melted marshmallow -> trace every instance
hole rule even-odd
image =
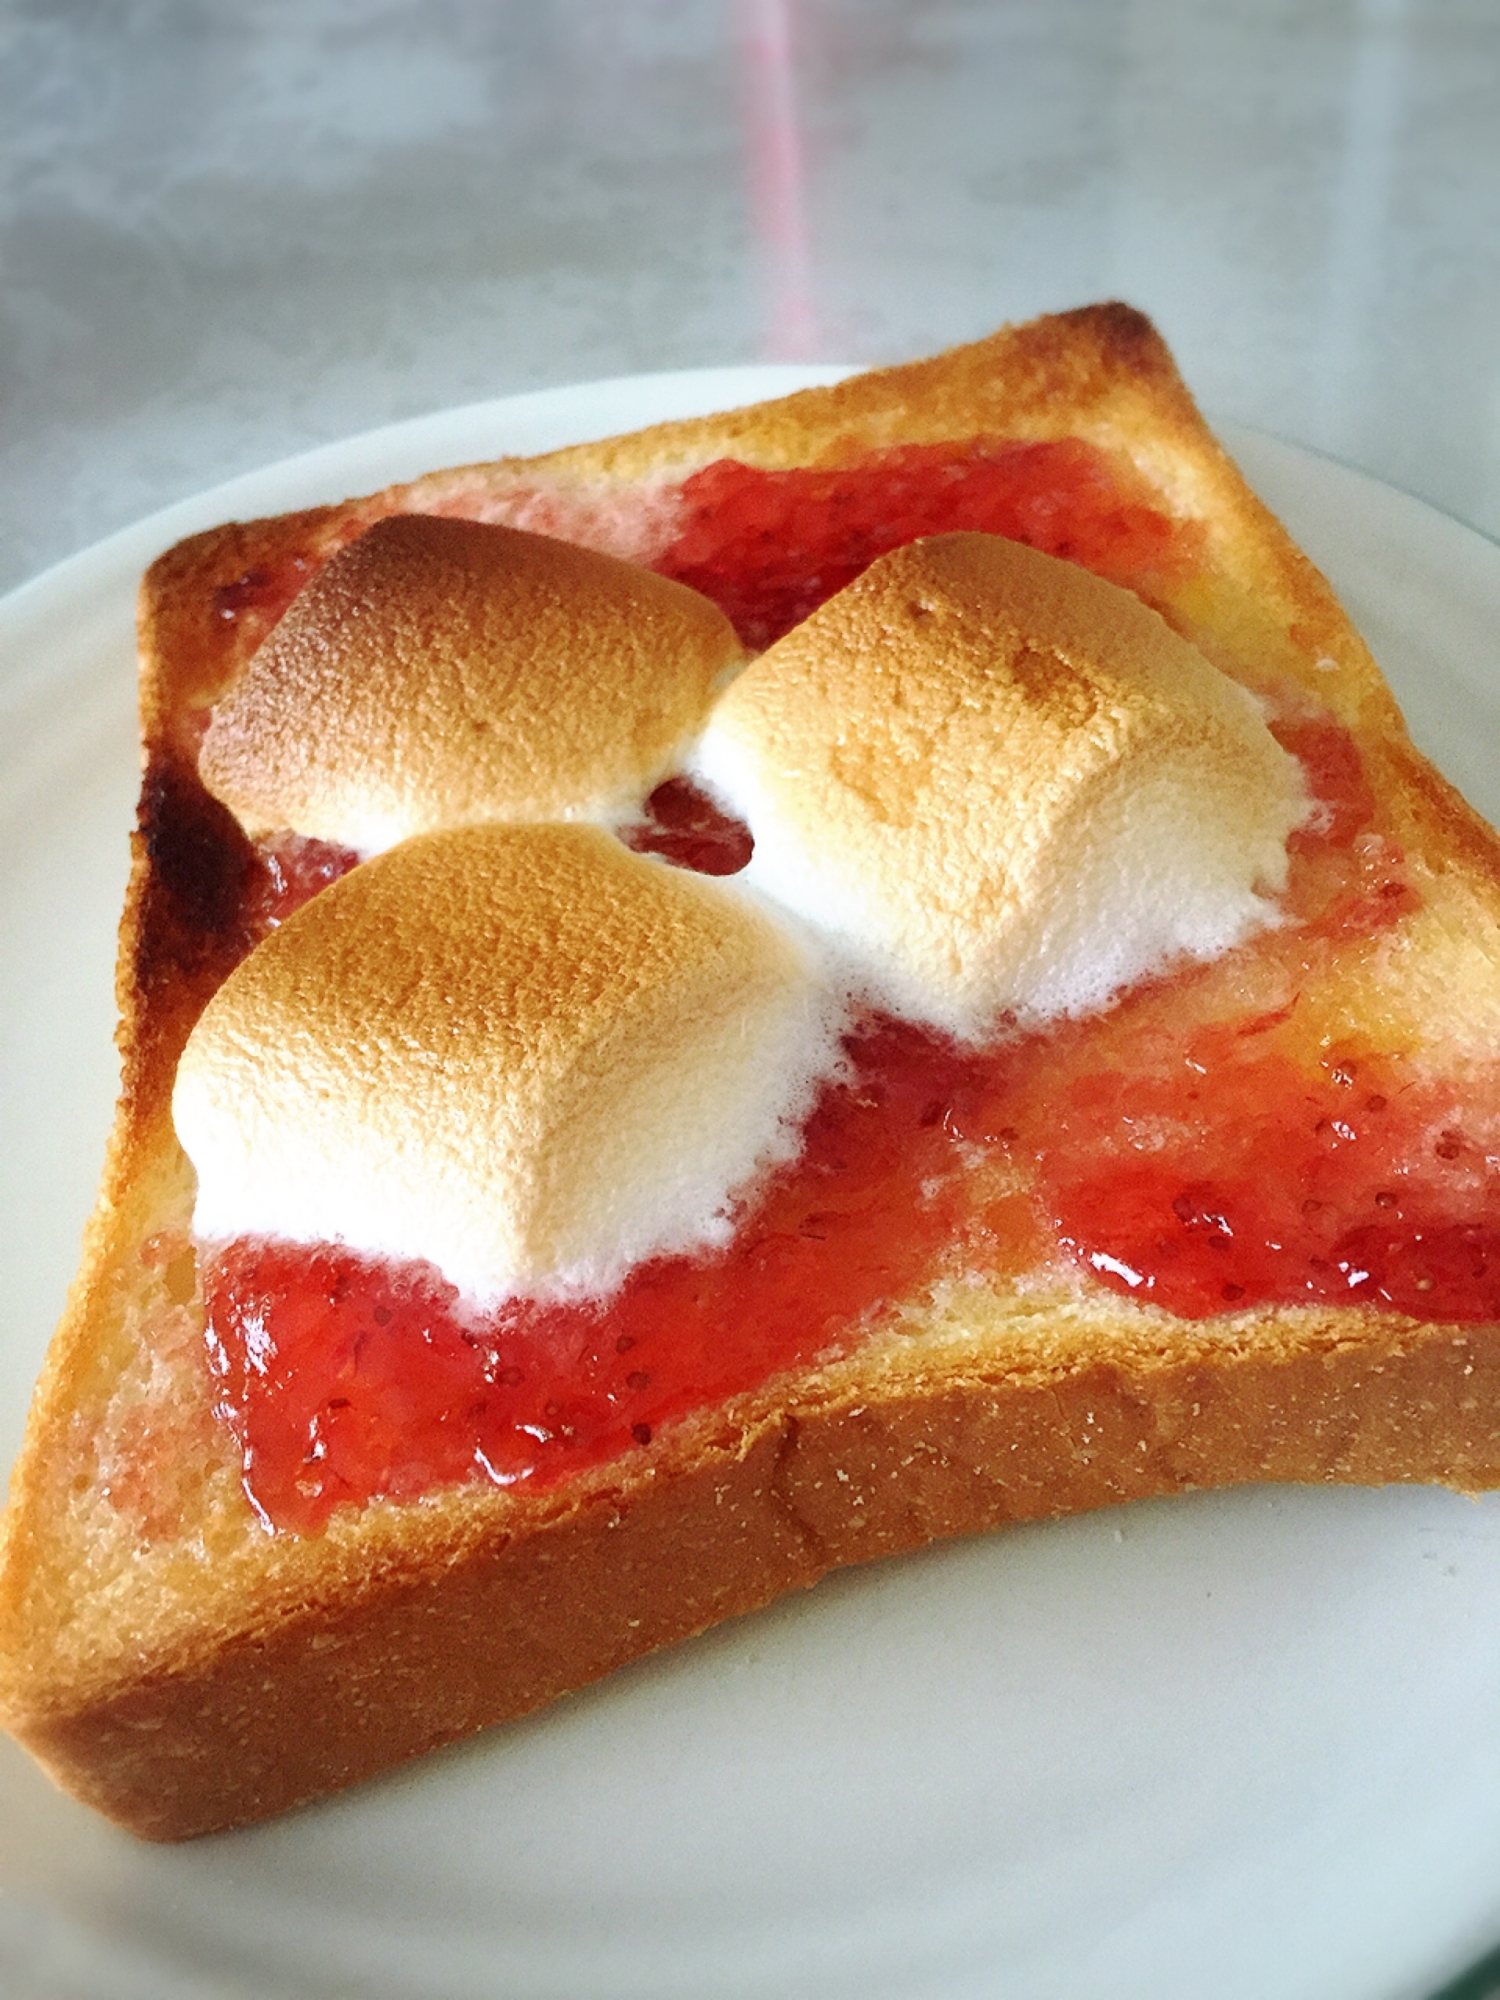
[[[177,1130],[199,1176],[195,1231],[205,1240],[264,1234],[297,1242],[336,1241],[379,1256],[432,1261],[471,1300],[488,1305],[510,1295],[606,1294],[641,1260],[727,1241],[736,1197],[773,1161],[791,1155],[816,1080],[836,1062],[839,1020],[805,955],[782,929],[715,884],[634,855],[591,827],[481,827],[412,840],[336,882],[259,946],[214,996],[191,1036],[179,1068],[173,1107]]]
[[[799,917],[834,948],[855,986],[885,1007],[966,1038],[984,1039],[1009,1017],[1027,1024],[1102,1007],[1118,989],[1182,955],[1211,958],[1277,918],[1272,897],[1286,884],[1286,837],[1307,811],[1301,768],[1272,738],[1257,703],[1133,596],[1074,566],[994,536],[966,533],[934,537],[888,555],[750,666],[718,703],[696,756],[697,776],[752,829],[755,851],[742,883]]]
[[[253,835],[286,828],[371,855],[417,833],[490,821],[629,819],[701,726],[717,687],[745,658],[732,626],[708,598],[637,565],[545,536],[502,526],[420,515],[396,515],[376,524],[335,556],[305,587],[213,711],[199,755],[200,775]]]

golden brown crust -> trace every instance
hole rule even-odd
[[[0,1709],[65,1786],[147,1836],[170,1839],[261,1816],[523,1708],[843,1563],[961,1532],[1123,1499],[1254,1479],[1500,1483],[1500,1330],[1414,1323],[1370,1310],[1287,1310],[1193,1325],[1099,1295],[930,1297],[876,1345],[691,1422],[551,1495],[472,1488],[336,1516],[322,1537],[268,1536],[255,1527],[193,1351],[200,1334],[186,1230],[193,1191],[167,1117],[175,1064],[194,1021],[247,945],[236,927],[249,851],[234,818],[203,794],[192,768],[202,711],[228,687],[302,581],[371,522],[398,511],[449,512],[537,527],[565,519],[598,548],[671,528],[670,496],[625,518],[610,492],[732,455],[766,466],[843,462],[889,443],[985,437],[1091,439],[1204,538],[1197,572],[1154,595],[1169,622],[1241,678],[1299,679],[1353,726],[1399,837],[1427,873],[1429,932],[1397,932],[1389,952],[1477,951],[1490,1006],[1500,930],[1500,846],[1410,746],[1380,677],[1328,591],[1209,439],[1159,340],[1138,314],[1108,306],[1008,330],[967,350],[766,406],[547,456],[437,476],[359,502],[197,536],[153,565],[141,597],[147,780],[121,948],[124,1096],[82,1268],[40,1386],[0,1542]]]
[[[1241,1350],[1132,1367],[1104,1358],[1046,1381],[951,1384],[776,1417],[680,1471],[627,1479],[528,1533],[477,1538],[456,1557],[389,1580],[383,1588],[225,1639],[185,1671],[132,1676],[101,1696],[28,1717],[21,1738],[66,1787],[146,1838],[178,1839],[263,1817],[549,1701],[633,1659],[815,1581],[835,1567],[902,1552],[940,1538],[1132,1500],[1255,1481],[1444,1481],[1478,1489],[1500,1481],[1500,1344],[1491,1332],[1346,1324],[1285,1354]]]
[[[767,468],[844,463],[874,449],[985,435],[1023,440],[1073,434],[1117,445],[1123,436],[1168,471],[1163,488],[1185,474],[1172,449],[1176,434],[1202,434],[1195,407],[1159,334],[1142,314],[1123,304],[1108,304],[1043,318],[921,361],[865,372],[831,388],[799,392],[772,404],[659,424],[625,436],[567,448],[529,460],[436,473],[402,490],[410,494],[450,494],[471,470],[498,484],[523,468],[526,481],[622,485],[668,478],[724,455]]]

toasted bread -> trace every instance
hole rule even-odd
[[[119,966],[123,1092],[99,1202],[12,1482],[0,1572],[0,1707],[7,1725],[67,1789],[144,1836],[170,1840],[257,1819],[532,1707],[842,1565],[1018,1520],[1249,1480],[1500,1484],[1500,1328],[1486,1288],[1500,1060],[1500,843],[1411,746],[1388,689],[1330,592],[1215,445],[1148,323],[1117,305],[1046,319],[940,357],[761,406],[523,460],[440,473],[368,499],[202,534],[161,556],[143,583],[140,623],[146,772]],[[648,566],[717,599],[749,649],[774,648],[839,587],[918,534],[995,530],[1102,572],[1272,711],[1305,762],[1333,742],[1337,781],[1290,837],[1309,857],[1280,919],[1195,971],[1160,967],[1107,1007],[991,1022],[994,1072],[1022,1110],[1001,1126],[969,1067],[935,1121],[988,1207],[964,1184],[958,1222],[834,1334],[779,1352],[766,1373],[704,1393],[549,1477],[407,1479],[292,1522],[269,1510],[205,1341],[205,1260],[194,1247],[195,1178],[172,1121],[179,1061],[206,1007],[268,943],[289,954],[337,883],[265,942],[277,867],[200,772],[200,746],[296,595],[381,520],[421,514],[500,524]],[[1231,1237],[1204,1175],[1163,1185],[1190,1282],[1130,1263],[1139,1175],[1095,1237],[1102,1190],[1119,1192],[1120,1123],[1167,1117],[1156,1082],[1214,1048],[1223,1062],[1226,1122],[1252,1121],[1265,1047],[1287,1075],[1303,1065],[1319,1159],[1360,1141],[1344,1099],[1377,1121],[1404,1091],[1403,1155],[1380,1154],[1372,1209],[1290,1293],[1265,1245],[1220,1286],[1204,1243]],[[1352,1251],[1436,1173],[1450,1208],[1423,1211],[1373,1279]],[[874,467],[922,492],[920,519],[847,507]],[[1144,1092],[1100,1139],[1077,1080]],[[800,549],[829,517],[854,518],[836,575]],[[951,469],[1009,467],[983,508]],[[1084,1166],[1037,1203],[1050,1144]],[[329,851],[298,863],[338,877],[355,857]],[[1244,1152],[1275,1151],[1276,1132],[1247,1123]],[[639,760],[643,785],[667,767],[655,743]],[[752,589],[735,536],[763,557]]]

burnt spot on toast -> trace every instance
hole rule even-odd
[[[137,992],[145,996],[175,978],[221,980],[250,946],[244,912],[246,888],[256,861],[252,844],[228,809],[206,792],[196,776],[169,757],[158,756],[148,764],[138,809],[137,836],[147,867],[142,911],[130,970]]]

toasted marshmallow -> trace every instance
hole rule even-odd
[[[696,757],[696,773],[753,831],[755,855],[740,881],[796,913],[837,948],[854,982],[879,1004],[967,1039],[985,1039],[1009,1016],[1022,1023],[1099,1008],[1120,988],[1181,954],[1209,958],[1276,918],[1272,897],[1286,884],[1286,837],[1307,811],[1301,768],[1272,738],[1257,703],[1135,597],[1075,566],[998,537],[962,532],[909,545],[883,558],[747,669],[717,705]]]
[[[418,838],[355,870],[298,912],[232,973],[199,1020],[179,1065],[173,1107],[178,1133],[199,1177],[195,1229],[208,1242],[247,1235],[339,1242],[375,1255],[434,1262],[469,1300],[607,1293],[640,1260],[727,1241],[735,1194],[797,1145],[796,1124],[837,1055],[838,1018],[799,947],[775,924],[721,886],[633,854],[596,828],[557,825],[476,828]]]
[[[433,516],[398,515],[379,522],[333,558],[302,591],[213,712],[198,760],[201,778],[253,834],[286,828],[371,854],[419,832],[498,820],[581,819],[607,823],[631,816],[699,728],[715,690],[745,657],[728,619],[702,594],[617,558],[512,528]]]

